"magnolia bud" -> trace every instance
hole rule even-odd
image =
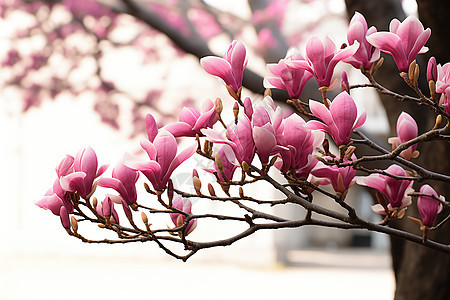
[[[264,98],[267,96],[272,97],[272,93],[270,88],[266,88],[264,94]]]
[[[73,216],[71,216],[70,221],[70,223],[74,233],[77,233],[78,228],[78,224],[76,218]]]
[[[223,104],[221,99],[220,98],[216,98],[215,103],[216,111],[217,115],[219,115],[220,116],[223,110]]]
[[[382,66],[382,65],[384,61],[384,59],[382,56],[375,65],[373,65],[372,75],[373,74]]]
[[[242,187],[240,185],[239,190],[239,196],[242,198],[244,198],[244,192]]]
[[[208,190],[210,194],[212,197],[216,197],[216,194],[214,188],[211,183],[208,183]]]
[[[174,190],[173,183],[171,179],[169,179],[168,183],[167,194],[169,201],[169,205],[171,205],[173,197],[174,197]]]
[[[249,174],[250,170],[250,168],[247,162],[245,161],[243,161],[241,165],[242,166],[242,170],[246,173]]]
[[[235,102],[233,108],[233,112],[235,119],[235,124],[239,123],[238,122],[239,106],[237,102]]]
[[[431,57],[428,62],[427,67],[427,74],[426,74],[428,82],[437,80],[437,66],[436,59],[433,57]]]
[[[194,188],[198,196],[202,195],[201,194],[201,181],[198,177],[194,176],[193,178],[193,182]]]
[[[92,199],[93,204],[93,208],[96,210],[98,203],[98,201],[96,197],[93,197],[93,201]]]
[[[408,71],[408,78],[410,82],[413,82],[415,70],[417,63],[416,65],[416,60],[413,60],[409,66]]]
[[[148,184],[144,182],[144,186],[145,190],[149,193],[153,193],[152,192]]]
[[[431,99],[436,102],[438,100],[435,98],[436,90],[436,85],[435,81],[432,80],[428,82],[429,86],[430,94]]]
[[[414,71],[413,77],[413,81],[414,85],[417,85],[418,83],[419,76],[420,74],[419,65],[416,65]]]
[[[342,81],[341,82],[341,91],[347,91],[345,92],[350,93],[350,87],[347,75],[348,74],[344,71],[343,70],[341,77]]]
[[[148,225],[148,218],[146,214],[144,213],[146,212],[141,212],[141,218],[144,224],[147,225]]]
[[[69,215],[65,207],[63,205],[60,209],[60,219],[62,224],[65,229],[70,229],[70,226]]]

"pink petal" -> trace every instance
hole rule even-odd
[[[175,137],[169,132],[165,130],[160,130],[153,143],[155,147],[157,152],[156,159],[159,164],[164,172],[166,172],[176,155],[177,151],[177,143]]]
[[[169,124],[163,127],[163,129],[168,131],[169,132],[175,137],[183,137],[194,136],[195,134],[191,125],[183,122],[179,122],[175,123]]]
[[[146,117],[146,129],[149,141],[152,143],[158,132],[158,128],[156,122],[154,118],[151,114],[147,114]]]

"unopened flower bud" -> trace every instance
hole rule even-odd
[[[171,205],[173,197],[174,197],[174,190],[173,183],[171,179],[169,179],[168,183],[167,194],[169,201],[169,205]]]
[[[373,67],[373,69],[371,73],[373,74],[383,65],[384,59],[385,58],[381,57],[376,64],[372,65]]]
[[[144,182],[144,186],[145,190],[149,193],[153,193],[152,192],[148,184]]]
[[[96,197],[93,197],[93,201],[92,199],[93,204],[93,208],[96,210],[97,209],[98,201]]]
[[[193,182],[194,188],[198,196],[202,195],[201,194],[201,185],[202,187],[201,181],[198,177],[194,176],[193,178]]]
[[[414,85],[417,85],[418,83],[418,81],[420,73],[419,65],[416,65],[414,71],[413,77],[413,81]]]
[[[73,216],[71,216],[70,221],[71,226],[74,233],[77,233],[78,228],[78,224],[76,218]]]
[[[408,78],[410,82],[413,82],[415,70],[417,63],[416,65],[416,60],[413,60],[410,64],[408,70]]]
[[[70,224],[69,215],[65,207],[63,205],[60,209],[60,218],[62,225],[66,230],[69,229],[70,229]]]
[[[277,160],[278,158],[278,156],[273,156],[270,161],[269,164],[269,166],[273,166]]]
[[[242,186],[240,186],[239,189],[239,196],[242,198],[244,198],[244,192]]]
[[[430,92],[430,96],[433,101],[436,102],[437,100],[435,94],[436,96],[436,85],[435,81],[432,80],[428,82]]]
[[[243,161],[241,165],[242,166],[242,170],[246,173],[249,174],[250,170],[250,168],[247,162],[245,161]]]
[[[209,193],[212,197],[216,197],[216,194],[214,188],[211,183],[208,183],[208,189]]]
[[[148,225],[148,218],[146,214],[144,213],[146,212],[141,212],[141,218],[144,224],[147,225]]]
[[[215,103],[216,111],[217,115],[219,115],[220,116],[223,110],[223,104],[221,99],[220,98],[216,98]]]
[[[266,88],[264,94],[264,98],[268,96],[271,97],[272,97],[272,93],[270,88]]]
[[[233,108],[233,112],[235,119],[235,124],[239,123],[238,122],[239,106],[237,102],[235,102]]]
[[[442,115],[438,115],[436,118],[435,124],[432,130],[437,129],[439,127],[442,122]]]
[[[342,92],[345,91],[348,93],[350,93],[350,87],[347,75],[348,74],[344,71],[343,70],[341,77],[342,81],[341,82],[341,90]]]
[[[426,74],[428,83],[429,82],[432,81],[436,82],[437,78],[437,68],[436,59],[433,57],[431,57],[428,62],[427,67],[427,74]]]

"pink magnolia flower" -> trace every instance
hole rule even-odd
[[[119,224],[119,217],[117,212],[114,207],[114,203],[109,196],[106,196],[104,200],[105,201],[103,201],[97,205],[96,210],[99,215],[106,217],[110,217],[110,222],[114,224]]]
[[[434,57],[430,57],[430,58],[427,65],[427,72],[426,77],[427,75],[427,82],[432,81],[436,82],[437,80],[437,65],[436,60]]]
[[[177,197],[173,199],[173,207],[187,214],[192,214],[192,204],[190,200],[185,198],[179,197]],[[182,214],[178,213],[170,213],[170,217],[173,223],[176,227],[179,227],[183,225],[186,219],[186,216]],[[195,219],[191,219],[184,230],[185,236],[189,235],[196,227],[197,225],[197,220]]]
[[[273,87],[287,91],[291,99],[297,99],[299,98],[306,83],[313,75],[311,72],[304,69],[293,67],[287,64],[285,60],[304,60],[304,58],[299,52],[292,48],[287,54],[286,58],[281,60],[276,64],[268,64],[267,67],[270,72],[277,77],[266,77],[263,85],[267,88]]]
[[[214,143],[222,144],[226,144],[231,147],[235,155],[237,160],[241,165],[243,161],[251,164],[255,154],[255,144],[253,140],[251,122],[245,114],[238,122],[238,123],[235,127],[229,126],[228,125],[227,132],[229,139],[219,134],[212,129],[206,129],[201,131],[206,135],[208,140]]]
[[[136,171],[126,166],[122,163],[120,163],[112,170],[112,178],[101,178],[98,183],[98,185],[103,187],[115,189],[119,194],[118,199],[113,199],[116,198],[112,195],[108,196],[116,201],[114,202],[121,204],[122,200],[123,200],[129,205],[136,203],[137,199],[136,187],[136,183],[139,177],[139,173]]]
[[[205,169],[205,171],[212,173],[216,172],[221,182],[225,182],[231,180],[232,180],[234,173],[238,166],[235,162],[236,158],[233,151],[231,147],[227,145],[223,145],[217,153],[218,157],[219,156],[222,163],[223,168],[223,172],[226,178],[223,178],[222,174],[219,169],[215,161],[214,164],[214,169]]]
[[[413,181],[409,180],[398,180],[390,176],[381,174],[372,174],[366,177],[358,177],[356,181],[359,185],[367,186],[376,189],[384,195],[389,202],[387,209],[391,211],[395,209],[400,209],[412,204],[411,197],[406,195],[414,191],[412,190]],[[397,165],[391,165],[385,172],[394,176],[409,177],[408,173],[401,167]],[[381,204],[377,204],[371,207],[376,213],[385,214],[385,209]]]
[[[216,57],[210,56],[205,57],[200,60],[201,65],[206,72],[212,75],[220,78],[224,81],[226,85],[230,86],[233,91],[237,93],[239,89],[242,85],[243,72],[247,64],[246,47],[239,41],[234,40],[229,47],[223,58]]]
[[[339,61],[346,59],[354,54],[357,50],[360,44],[356,42],[353,45],[337,51],[335,45],[331,39],[327,37],[324,44],[318,37],[311,37],[308,41],[306,47],[306,60],[299,58],[286,60],[287,64],[295,68],[303,69],[313,74],[320,87],[330,87],[333,74],[335,67]]]
[[[437,214],[441,212],[443,208],[443,204],[431,197],[427,196],[419,196],[417,202],[417,206],[422,219],[423,225],[428,227],[432,227],[435,221]],[[434,189],[430,186],[426,184],[420,188],[420,193],[432,195],[438,198],[445,202],[445,198],[443,196],[439,196]]]
[[[446,112],[450,114],[450,107],[449,103],[450,95],[450,63],[447,63],[442,66],[438,64],[437,69],[438,76],[436,84],[436,92],[441,93],[442,93],[441,97],[440,104],[444,106]]]
[[[278,145],[277,136],[282,134],[281,126],[282,126],[283,115],[280,106],[275,109],[273,101],[270,97],[266,97],[263,101],[269,107],[258,106],[255,110],[252,117],[252,132],[257,154],[262,164],[267,164],[270,156],[278,153],[282,150],[288,148]]]
[[[396,127],[397,133],[397,137],[388,138],[388,143],[392,144],[393,150],[401,144],[407,142],[412,139],[418,137],[418,128],[417,124],[413,118],[406,112],[402,112],[398,118]],[[400,155],[402,157],[409,160],[412,158],[418,158],[419,153],[416,149],[418,144],[414,144],[407,149],[402,151]]]
[[[70,223],[69,214],[64,206],[63,205],[60,209],[60,210],[59,214],[62,225],[65,229],[70,229]]]
[[[322,122],[314,120],[308,122],[307,124],[308,128],[320,130],[330,134],[337,146],[348,144],[353,130],[363,125],[366,119],[366,111],[363,111],[361,115],[357,118],[357,107],[352,97],[346,92],[340,92],[330,104],[330,110],[327,109],[325,105],[315,101],[310,101],[309,105],[310,109],[314,116],[322,120]]]
[[[132,169],[142,172],[152,184],[155,190],[160,191],[164,190],[173,171],[183,162],[194,154],[197,147],[195,143],[187,147],[187,148],[177,155],[177,143],[175,138],[171,133],[166,130],[162,129],[158,131],[156,125],[154,118],[149,114],[147,117],[147,133],[149,137],[149,140],[141,140],[141,146],[147,153],[149,157],[150,161],[141,161],[130,157],[126,159],[125,165]]]
[[[211,100],[207,100],[204,104],[202,109],[203,113],[198,112],[195,108],[183,108],[179,118],[179,122],[172,124],[167,125],[163,128],[170,132],[175,137],[190,136],[194,136],[197,134],[201,135],[201,129],[206,128],[211,128],[217,122],[218,118],[217,109],[215,104]]]
[[[108,165],[104,165],[98,168],[98,164],[97,157],[94,151],[91,147],[86,147],[88,148],[81,149],[77,154],[74,160],[73,167],[73,172],[67,175],[60,178],[61,187],[65,190],[69,192],[77,192],[81,197],[86,199],[89,198],[95,189],[93,185],[96,178],[103,174],[108,167]]]
[[[71,202],[69,193],[62,188],[60,182],[60,178],[69,174],[73,172],[73,165],[74,159],[71,155],[66,155],[66,157],[60,162],[56,168],[57,178],[54,182],[52,187],[46,192],[43,198],[36,202],[36,205],[41,208],[50,210],[54,215],[60,215],[60,209],[64,206],[69,213],[73,212],[73,206]]]
[[[395,61],[400,72],[407,72],[410,64],[416,58],[417,54],[427,52],[428,48],[424,46],[428,40],[431,34],[431,28],[424,29],[420,21],[415,16],[410,16],[402,22],[394,18],[390,23],[390,32],[375,32],[368,36],[367,39],[373,46],[393,56],[394,61]]]
[[[335,165],[325,165],[323,162],[319,161],[316,166],[310,173],[316,178],[312,182],[317,182],[321,185],[331,184],[335,192],[341,195],[345,196],[348,190],[353,186],[355,182],[354,178],[356,174],[356,170],[351,166],[345,167],[339,167]],[[331,160],[334,158],[329,157],[324,157],[324,159]],[[344,158],[344,164],[350,161],[346,158]],[[352,155],[352,160],[356,159],[356,155]]]
[[[323,132],[317,131],[312,131],[306,126],[306,122],[297,114],[293,114],[284,120],[283,133],[278,140],[279,144],[287,148],[286,150],[281,150],[280,153],[282,160],[278,162],[275,166],[279,168],[282,172],[286,172],[294,168],[297,178],[307,178],[312,169],[315,167],[318,161],[313,153],[314,150],[322,144],[324,137]]]
[[[365,19],[363,15],[356,11],[350,22],[348,31],[347,32],[347,40],[350,45],[352,45],[357,41],[360,45],[357,51],[351,56],[343,61],[350,64],[357,69],[358,69],[362,66],[365,70],[369,70],[374,62],[380,58],[380,50],[372,46],[367,40],[367,36],[378,31],[374,26],[369,28]]]

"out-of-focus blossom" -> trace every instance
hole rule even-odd
[[[149,140],[141,140],[141,146],[147,153],[150,160],[146,161],[141,161],[136,159],[126,158],[125,165],[135,170],[140,171],[144,174],[152,184],[155,190],[160,191],[164,190],[173,171],[183,162],[194,154],[197,147],[195,143],[187,147],[187,148],[177,155],[177,143],[175,138],[171,133],[166,130],[162,129],[158,131],[156,125],[154,118],[149,114],[146,119],[147,123],[147,133],[149,137]]]
[[[129,206],[137,202],[137,198],[136,187],[136,183],[139,177],[139,173],[136,171],[126,166],[122,163],[120,163],[112,170],[112,178],[101,178],[98,183],[98,185],[103,187],[115,189],[120,195],[117,200],[113,195],[109,195],[116,203],[121,204],[123,199]]]
[[[366,177],[358,177],[356,181],[358,184],[374,188],[383,194],[390,203],[385,207],[390,211],[396,209],[400,209],[412,204],[411,197],[407,195],[413,191],[412,186],[414,182],[410,180],[396,179],[390,176],[381,174],[372,174]],[[401,167],[397,165],[391,165],[385,172],[394,176],[405,177],[409,177],[408,173]],[[385,214],[385,209],[381,204],[372,205],[372,209],[376,212],[381,214]]]
[[[98,1],[92,0],[63,0],[62,3],[75,17],[81,19],[85,17],[86,15],[90,15],[96,18],[99,18],[105,15],[111,15],[111,10],[104,7]]]
[[[293,169],[295,174],[298,178],[307,178],[312,169],[315,167],[318,161],[313,153],[314,150],[322,144],[324,137],[323,132],[317,131],[312,131],[306,126],[306,122],[297,114],[293,114],[284,120],[283,129],[283,134],[278,139],[279,144],[287,148],[286,150],[281,150],[280,153],[282,160],[277,162],[275,166],[279,168],[282,172],[286,172]]]
[[[418,137],[418,128],[417,124],[413,118],[406,112],[402,112],[399,117],[397,121],[396,129],[397,133],[397,137],[392,137],[388,139],[388,143],[392,144],[392,148],[394,149],[403,143],[407,142],[412,139]],[[416,151],[417,145],[417,143],[402,151],[400,155],[402,157],[409,160],[412,158],[417,158],[420,152]]]
[[[415,16],[410,16],[402,22],[394,18],[390,23],[390,32],[376,32],[369,35],[367,39],[371,44],[382,51],[392,55],[400,72],[407,72],[410,64],[416,59],[417,54],[427,52],[428,48],[424,46],[428,40],[431,34],[431,28],[424,29],[420,21]]]
[[[185,198],[179,197],[177,197],[173,199],[173,207],[187,214],[192,214],[192,204],[190,200]],[[176,227],[179,227],[183,225],[186,219],[186,216],[180,213],[170,213],[170,216],[173,223]],[[185,236],[189,235],[196,227],[197,225],[197,220],[195,219],[191,219],[184,230],[184,232]]]
[[[369,28],[365,19],[363,15],[356,11],[350,22],[348,31],[347,32],[347,40],[350,45],[353,45],[356,40],[359,44],[359,49],[351,56],[343,61],[350,64],[354,67],[358,69],[362,66],[365,70],[369,70],[374,62],[380,58],[380,50],[372,46],[367,40],[367,36],[378,31],[374,26]]]
[[[164,129],[170,132],[175,137],[190,136],[194,136],[197,134],[201,135],[201,129],[206,128],[211,128],[217,122],[218,118],[217,109],[215,104],[211,100],[207,100],[203,105],[202,114],[193,108],[189,108],[185,107],[180,114],[179,122],[171,124],[166,125]]]
[[[442,211],[443,207],[442,203],[431,197],[427,196],[419,196],[417,201],[417,205],[422,221],[423,225],[428,227],[432,227],[435,221],[437,214]],[[430,186],[426,184],[420,188],[420,193],[432,195],[438,198],[445,202],[445,198],[443,196],[439,196],[434,189]]]
[[[330,109],[328,110],[325,105],[315,101],[310,101],[309,105],[310,109],[314,116],[322,120],[322,122],[314,120],[308,122],[307,125],[310,129],[315,129],[323,131],[330,134],[337,146],[348,144],[353,130],[363,125],[366,119],[366,111],[363,111],[359,117],[357,117],[357,107],[352,97],[346,92],[340,92],[330,104]]]
[[[304,69],[291,66],[286,63],[287,60],[304,60],[304,58],[299,52],[294,49],[290,49],[287,54],[286,58],[282,59],[276,64],[268,64],[267,67],[270,72],[277,77],[266,77],[264,83],[264,87],[273,87],[285,90],[287,91],[291,99],[297,99],[299,98],[306,83],[313,75],[310,71]]]
[[[313,74],[320,87],[330,87],[331,82],[334,70],[338,62],[344,60],[353,55],[357,50],[360,44],[356,42],[352,45],[337,51],[335,45],[331,39],[327,37],[324,44],[318,37],[313,36],[309,39],[306,46],[306,59],[292,59],[286,60],[287,64],[295,68],[301,68]]]
[[[436,82],[437,80],[437,65],[436,60],[434,57],[430,57],[430,58],[427,65],[427,71],[426,75],[427,77],[427,82],[432,81]]]
[[[319,161],[316,166],[310,173],[315,177],[312,181],[321,185],[331,184],[335,192],[345,197],[348,190],[354,185],[355,181],[356,170],[351,166],[345,167],[339,167],[335,165],[327,165],[320,161]],[[324,159],[329,160],[334,160],[330,157],[324,157]],[[346,157],[343,161],[345,163],[350,162]],[[357,156],[352,155],[351,159],[355,160]]]
[[[108,165],[104,165],[98,168],[98,164],[97,157],[94,151],[91,147],[86,147],[88,148],[81,149],[77,154],[74,160],[73,167],[73,172],[67,175],[60,178],[61,187],[65,190],[69,192],[77,192],[81,197],[86,199],[92,194],[95,189],[93,185],[95,179],[104,173],[104,172],[108,167]]]
[[[264,55],[267,51],[269,49],[273,49],[277,48],[278,44],[278,43],[272,32],[269,28],[264,28],[259,31],[259,32],[257,36],[257,43],[255,47],[259,54]]]
[[[211,75],[216,76],[220,78],[224,81],[226,85],[230,86],[233,91],[237,93],[239,89],[242,85],[243,72],[247,64],[247,60],[246,49],[244,45],[239,41],[234,40],[229,47],[223,58],[212,56],[208,56],[201,59],[200,62],[204,70]]]

